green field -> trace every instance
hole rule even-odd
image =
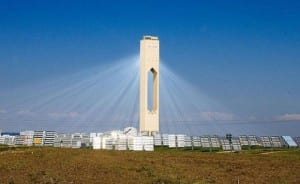
[[[112,151],[85,149],[76,149],[36,147],[24,148],[9,148],[5,147],[0,150],[0,183],[239,183],[277,183],[300,183],[300,149],[271,150],[267,151],[261,150],[256,150],[244,151],[239,153],[227,152],[202,152],[198,150],[192,151],[188,150],[164,149],[158,149],[153,152]]]

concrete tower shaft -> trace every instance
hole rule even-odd
[[[139,118],[140,124],[140,131],[150,134],[155,132],[159,132],[159,41],[158,37],[150,36],[144,36],[140,43],[140,114]],[[151,72],[152,82],[153,80],[152,103],[152,109],[149,109],[148,98],[148,90],[149,86],[148,81],[148,73]]]

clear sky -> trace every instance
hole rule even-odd
[[[194,85],[211,98],[229,108],[231,112],[245,120],[300,120],[300,1],[285,0],[247,1],[240,0],[232,1],[136,1],[66,1],[12,0],[8,1],[0,0],[0,111],[3,115],[6,109],[1,103],[4,99],[3,94],[22,86],[26,86],[87,68],[106,64],[115,60],[137,54],[139,50],[139,41],[143,35],[147,34],[159,36],[161,44],[161,59],[176,73]]]

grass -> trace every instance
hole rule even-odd
[[[159,148],[154,152],[112,151],[101,150],[81,149],[53,148],[48,147],[27,147],[4,150],[0,151],[0,183],[196,183],[200,184],[209,183],[237,183],[239,179],[239,183],[300,183],[300,149],[272,150],[253,150],[236,153],[203,152],[200,150],[190,151],[192,150],[172,149]],[[262,154],[267,152],[271,154]]]

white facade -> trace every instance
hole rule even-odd
[[[159,42],[158,37],[150,36],[144,36],[140,43],[140,114],[139,118],[140,124],[140,132],[145,132],[148,134],[152,134],[159,131]],[[148,72],[152,73],[153,86],[152,97],[152,109],[148,108],[148,79]]]

